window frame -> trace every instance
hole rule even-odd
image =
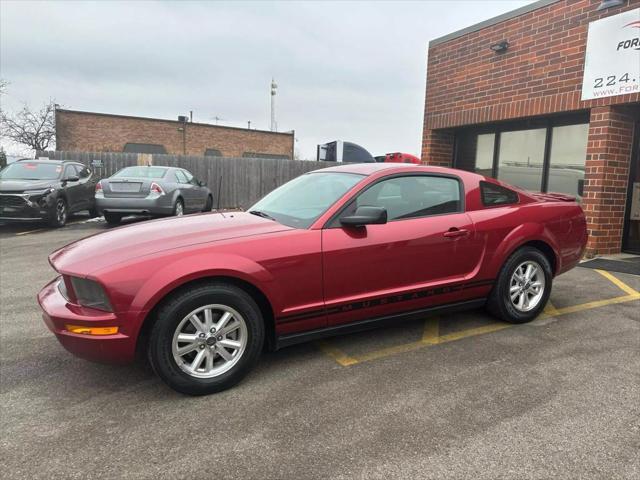
[[[342,215],[353,202],[361,195],[370,189],[382,182],[396,178],[411,177],[429,177],[448,178],[457,182],[460,196],[459,207],[457,211],[453,212],[435,214],[431,214],[405,218],[399,218],[386,221],[390,223],[401,221],[408,221],[447,215],[466,213],[466,201],[464,183],[460,177],[453,174],[424,172],[408,172],[406,173],[398,173],[382,177],[371,183],[354,193],[352,197],[347,200],[343,206],[324,224],[323,229],[344,228],[339,221]]]
[[[485,181],[479,181],[480,198],[481,202],[484,208],[496,208],[520,204],[521,201],[519,193],[516,191],[504,186]],[[516,200],[513,202],[494,204],[485,203],[484,195],[484,191],[483,189],[484,185],[488,185],[492,187],[495,187],[506,190],[512,193],[516,196]]]
[[[459,168],[459,160],[460,139],[466,134],[478,135],[494,133],[493,159],[491,177],[497,179],[499,167],[500,142],[502,133],[538,129],[546,129],[543,162],[541,178],[540,192],[544,193],[548,191],[550,165],[551,161],[551,150],[553,139],[553,128],[558,127],[590,123],[589,111],[585,110],[569,115],[554,115],[543,117],[534,117],[529,119],[517,121],[506,121],[484,126],[461,129],[455,136],[452,163],[453,168]]]

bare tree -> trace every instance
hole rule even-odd
[[[26,104],[20,111],[13,115],[8,114],[3,111],[1,114],[1,135],[15,142],[29,147],[37,151],[42,151],[54,146],[55,140],[55,113],[56,105],[54,101],[50,99],[49,103],[43,105],[39,111],[31,110]]]

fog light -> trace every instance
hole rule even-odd
[[[77,334],[94,335],[110,335],[118,333],[118,326],[108,327],[89,327],[85,326],[71,325],[68,324],[64,326],[69,332]]]

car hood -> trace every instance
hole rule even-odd
[[[21,193],[27,190],[36,190],[45,189],[49,187],[56,187],[57,183],[57,180],[0,180],[0,192],[5,193]]]
[[[108,266],[127,261],[136,258],[182,247],[243,237],[267,234],[292,229],[288,226],[244,212],[228,212],[230,213],[201,214],[143,222],[128,226],[121,227],[74,242],[52,253],[49,258],[51,264],[58,272],[84,276]]]

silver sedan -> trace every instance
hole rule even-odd
[[[108,178],[100,180],[96,186],[95,201],[98,212],[103,215],[109,224],[118,224],[124,215],[145,215],[160,216],[171,215],[180,216],[186,213],[205,211],[211,211],[213,204],[213,197],[211,191],[203,182],[199,181],[188,171],[180,168],[157,166],[134,166],[124,168]]]

